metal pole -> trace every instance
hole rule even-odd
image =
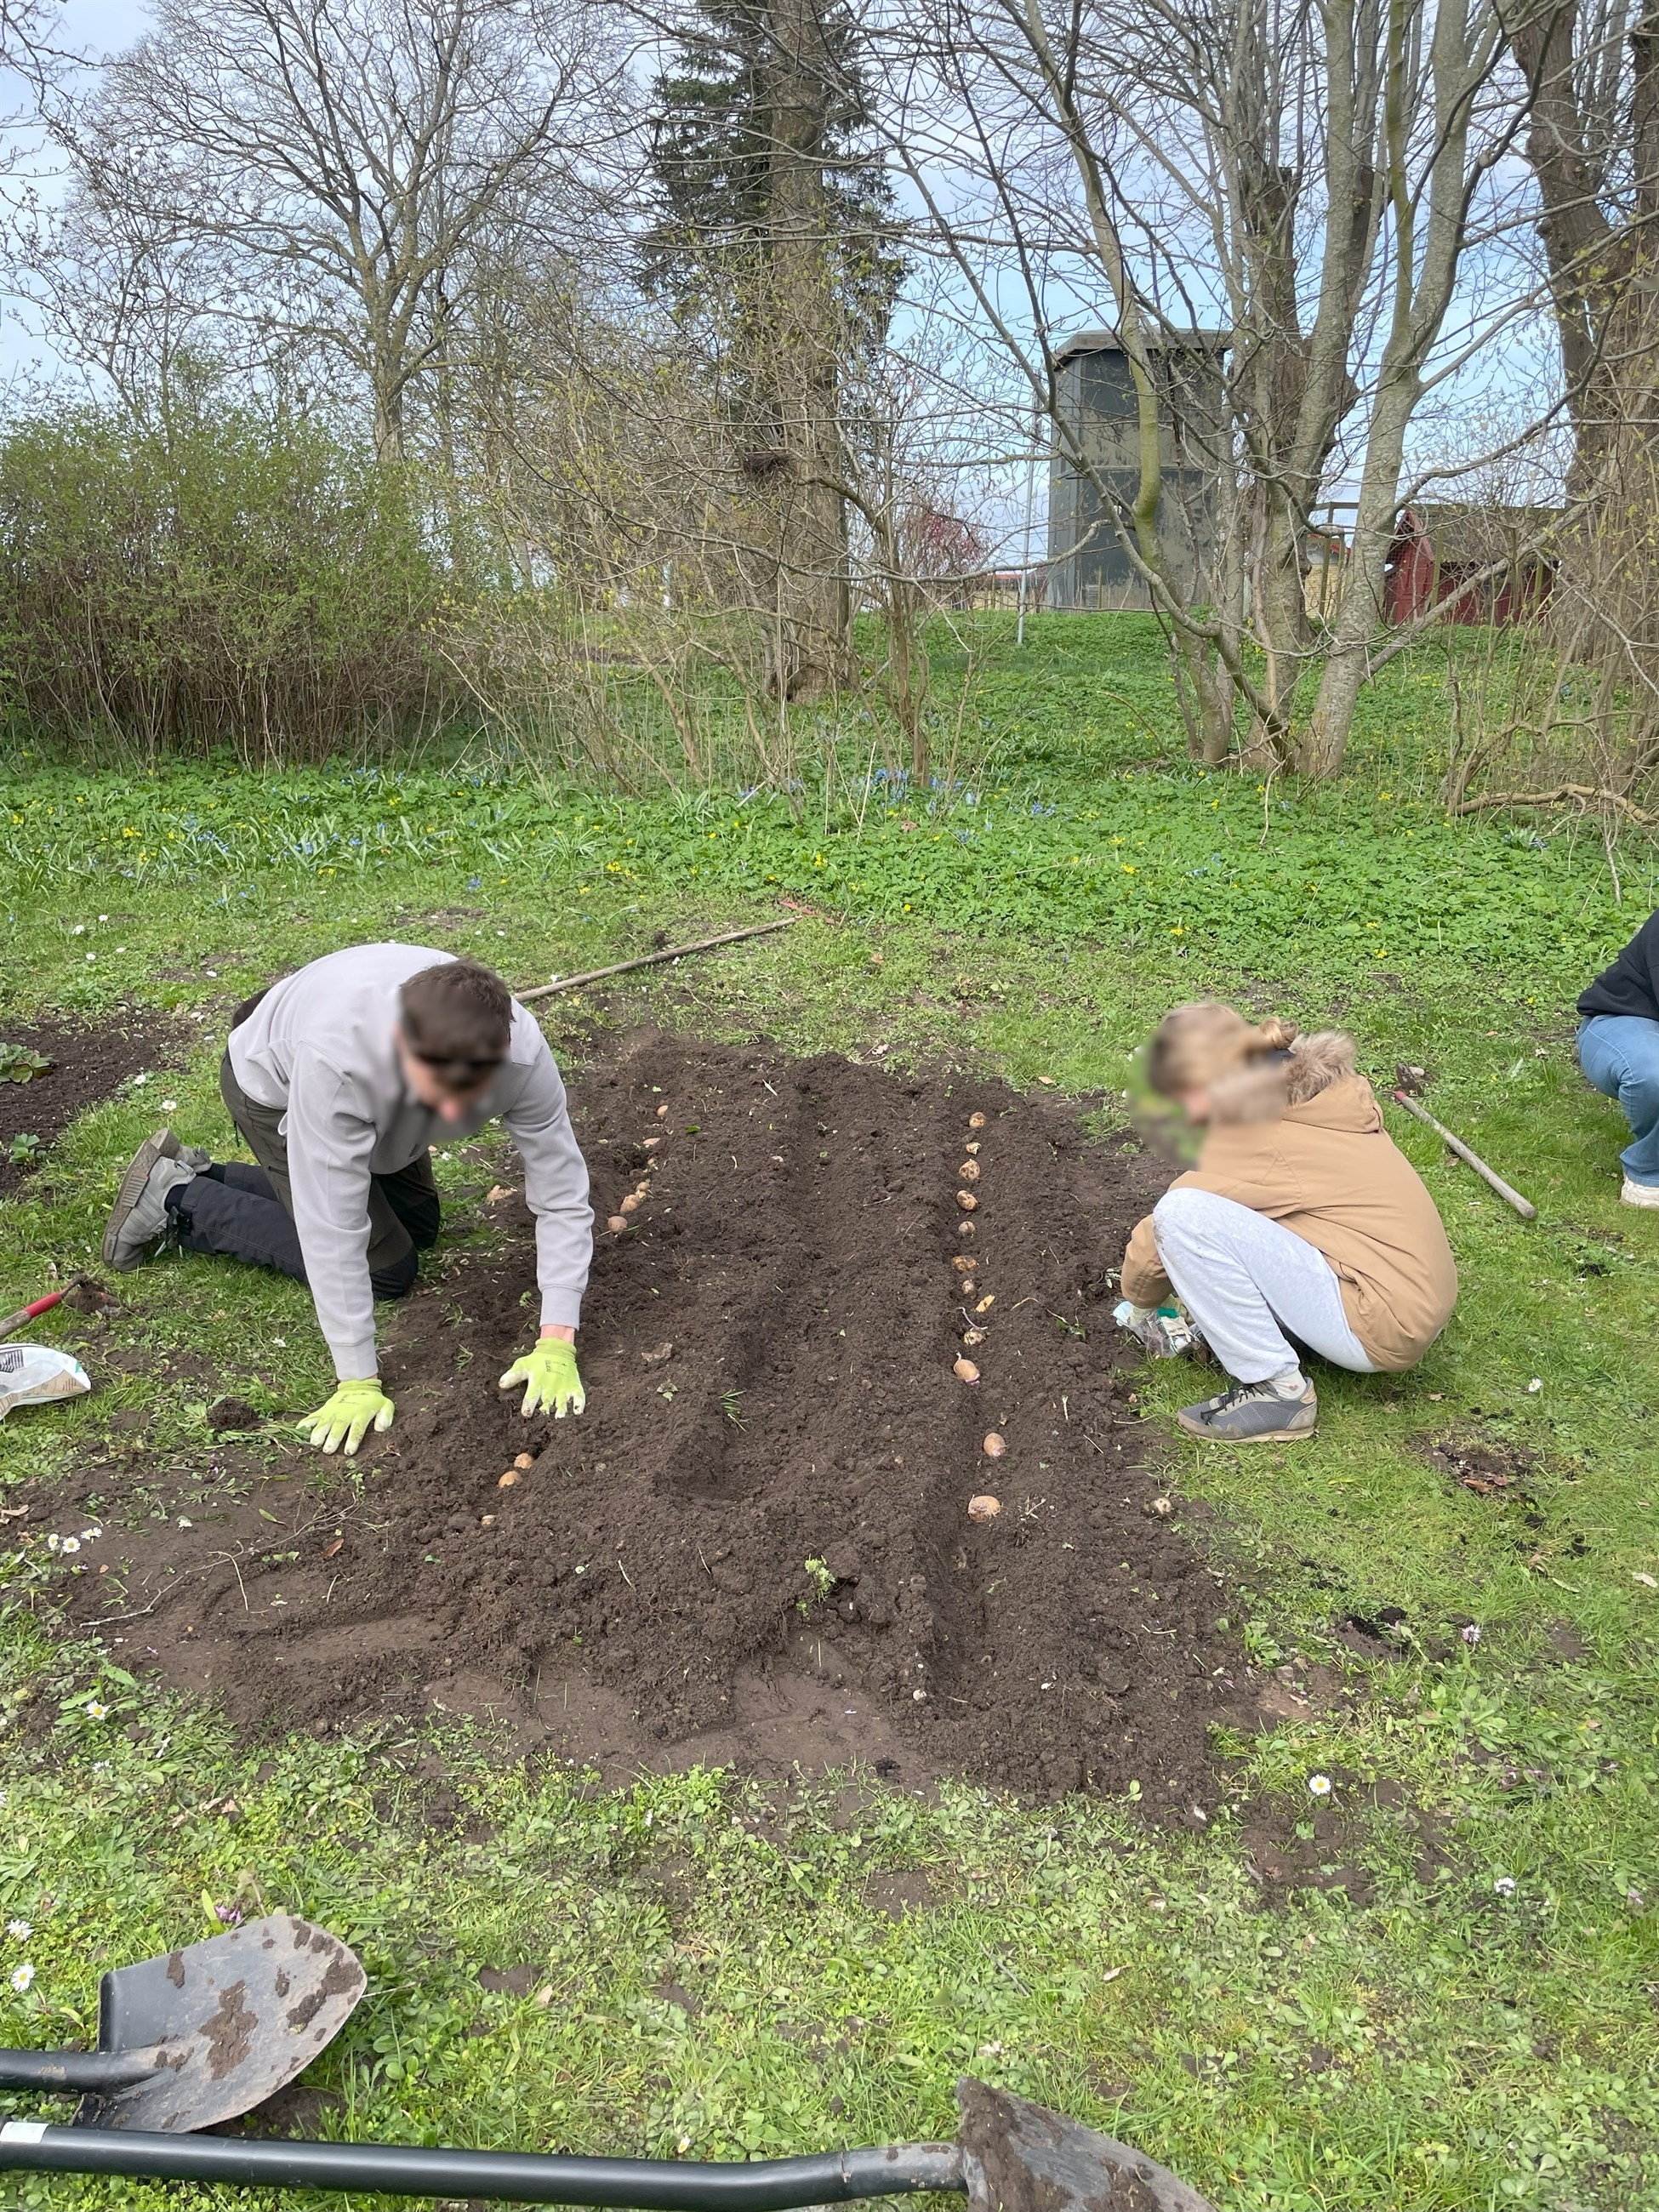
[[[955,2144],[916,2144],[748,2163],[718,2164],[560,2156],[404,2146],[223,2137],[67,2127],[12,2121],[0,2130],[0,2170],[94,2173],[197,2184],[487,2199],[593,2207],[641,2208],[643,2212],[767,2212],[921,2191],[963,2192],[967,2187],[963,2154]]]

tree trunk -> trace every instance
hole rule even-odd
[[[1659,7],[1647,7],[1628,35],[1629,137],[1623,144],[1596,136],[1606,119],[1597,103],[1583,97],[1579,72],[1596,58],[1575,50],[1580,15],[1571,1],[1543,9],[1516,27],[1514,47],[1534,89],[1534,121],[1527,147],[1543,210],[1539,222],[1567,381],[1575,449],[1567,488],[1582,509],[1563,544],[1554,620],[1565,647],[1600,670],[1604,693],[1627,697],[1626,741],[1598,766],[1597,781],[1621,781],[1645,763],[1659,703],[1659,260],[1652,239],[1659,212]],[[1623,169],[1621,204],[1610,218],[1601,185]]]
[[[404,382],[395,355],[395,341],[380,300],[370,300],[366,347],[366,368],[370,391],[374,442],[377,460],[398,464],[404,458]]]
[[[1304,773],[1322,777],[1336,775],[1343,765],[1358,696],[1369,672],[1372,641],[1383,619],[1387,558],[1395,536],[1406,438],[1420,391],[1416,372],[1389,377],[1385,354],[1383,380],[1373,410],[1356,517],[1349,571],[1333,641],[1324,665],[1310,723],[1297,749],[1297,765]]]
[[[841,339],[823,169],[824,141],[834,67],[815,0],[774,0],[770,11],[769,206],[757,329],[751,331],[763,441],[748,467],[763,471],[772,526],[769,534],[775,591],[767,673],[770,690],[784,699],[810,698],[841,688],[850,678],[851,629],[846,515],[837,485],[842,475],[839,418]]]
[[[1252,737],[1279,756],[1285,748],[1297,684],[1311,650],[1310,626],[1307,618],[1301,523],[1305,520],[1273,485],[1260,485],[1264,511],[1253,580],[1256,629],[1267,663],[1261,688],[1270,712],[1258,721]]]

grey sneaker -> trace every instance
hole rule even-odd
[[[1639,1208],[1659,1208],[1659,1185],[1636,1182],[1627,1175],[1623,1177],[1620,1203]]]
[[[132,1272],[148,1255],[148,1249],[164,1235],[169,1224],[165,1200],[170,1190],[194,1178],[197,1170],[179,1157],[180,1145],[170,1129],[161,1128],[143,1144],[125,1170],[101,1243],[103,1264],[117,1272]]]
[[[1290,1400],[1278,1395],[1271,1382],[1235,1385],[1206,1401],[1182,1409],[1176,1416],[1180,1426],[1189,1434],[1212,1440],[1238,1443],[1289,1441],[1312,1434],[1316,1423],[1317,1402],[1313,1385],[1307,1384],[1301,1397]]]

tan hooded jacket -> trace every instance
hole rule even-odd
[[[1291,1061],[1290,1103],[1277,1119],[1213,1124],[1206,1135],[1198,1165],[1171,1187],[1207,1189],[1277,1220],[1322,1251],[1337,1275],[1349,1325],[1378,1369],[1395,1372],[1413,1367],[1447,1324],[1458,1292],[1455,1266],[1441,1218],[1427,1188],[1386,1132],[1374,1093],[1366,1079],[1352,1071],[1352,1046],[1328,1033],[1298,1040]],[[1122,1294],[1141,1307],[1165,1304],[1175,1295],[1158,1257],[1152,1216],[1134,1230],[1121,1267]]]

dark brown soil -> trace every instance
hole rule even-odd
[[[227,1437],[207,1471],[88,1465],[73,1487],[105,1520],[96,1568],[67,1583],[70,1618],[101,1628],[125,1660],[217,1697],[242,1724],[337,1728],[413,1709],[493,1715],[531,1745],[596,1761],[605,1772],[732,1759],[768,1771],[865,1761],[907,1784],[959,1773],[1037,1796],[1138,1784],[1152,1808],[1187,1814],[1213,1802],[1211,1724],[1249,1721],[1237,1658],[1215,1631],[1226,1592],[1179,1524],[1147,1510],[1163,1488],[1134,1407],[1107,1273],[1160,1180],[1143,1159],[1085,1138],[1066,1109],[976,1077],[904,1080],[833,1056],[805,1061],[643,1032],[571,1085],[600,1231],[580,1347],[588,1402],[580,1419],[524,1421],[495,1379],[534,1334],[532,1224],[516,1192],[491,1206],[505,1240],[394,1314],[382,1362],[398,1419],[352,1470],[303,1451],[251,1481],[245,1447]],[[952,1372],[980,1302],[977,1383]],[[972,1214],[957,1206],[969,1138],[981,1145]],[[649,1180],[625,1236],[604,1229],[626,1193]],[[984,1492],[1001,1510],[981,1523],[966,1509]]]
[[[42,1158],[52,1141],[80,1115],[112,1095],[120,1085],[139,1072],[175,1065],[190,1042],[177,1022],[167,1017],[134,1010],[113,1027],[95,1028],[53,1023],[29,1025],[0,1020],[0,1040],[33,1050],[54,1062],[52,1069],[25,1082],[0,1081],[0,1196],[15,1192],[34,1172],[33,1164],[12,1164],[9,1156],[13,1139],[26,1133],[40,1139]]]
[[[1471,1434],[1452,1434],[1430,1440],[1424,1448],[1430,1464],[1456,1484],[1484,1495],[1503,1491],[1524,1480],[1535,1468],[1535,1455],[1525,1449],[1478,1432]]]
[[[1545,1519],[1528,1480],[1538,1467],[1535,1454],[1478,1431],[1471,1434],[1455,1433],[1428,1441],[1424,1449],[1430,1465],[1453,1486],[1476,1497],[1516,1504],[1528,1528],[1541,1527]]]

